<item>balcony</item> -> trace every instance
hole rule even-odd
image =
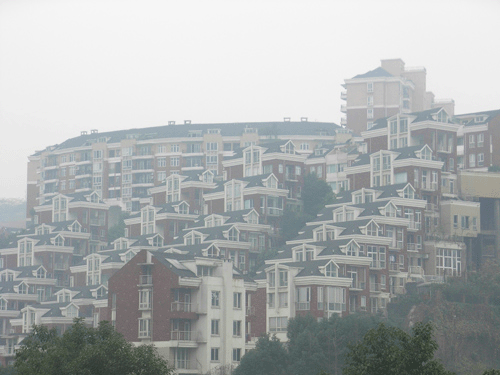
[[[417,251],[416,244],[414,243],[407,243],[407,250],[410,251]]]
[[[310,302],[296,302],[296,310],[310,310]]]
[[[171,311],[174,312],[192,312],[192,308],[193,308],[192,304],[188,302],[181,302],[175,301],[177,302],[172,302],[171,307]]]
[[[419,222],[414,221],[410,221],[408,227],[408,229],[413,230],[420,230],[421,228],[421,223]]]
[[[152,285],[152,275],[140,275],[140,280],[139,278],[140,285]]]
[[[389,266],[389,270],[391,271],[395,271],[399,272],[401,268],[404,268],[398,263],[390,263]]]
[[[427,203],[426,206],[425,210],[429,212],[437,212],[438,210],[438,206],[432,203]]]
[[[171,331],[171,340],[182,341],[193,341],[192,338],[192,331],[177,331],[173,330],[175,331]]]
[[[422,268],[423,267],[417,266],[409,266],[408,269],[408,274],[413,275],[418,275],[423,277],[424,276],[424,272]]]
[[[346,113],[347,109],[345,104],[342,104],[341,107],[341,111],[342,113]]]
[[[255,307],[253,306],[247,306],[246,309],[246,316],[251,316],[255,315]]]
[[[347,93],[346,91],[342,91],[341,94],[341,96],[340,96],[342,100],[347,100]]]
[[[438,144],[437,149],[438,152],[445,153],[452,153],[452,149],[451,145]]]
[[[374,283],[370,283],[370,292],[380,292],[386,289],[386,284]]]
[[[346,126],[347,124],[347,119],[344,117],[342,117],[341,120],[341,124],[342,126]]]
[[[268,207],[267,210],[267,214],[271,216],[282,216],[283,212],[283,209],[279,208],[272,207]]]
[[[366,282],[362,282],[358,281],[356,283],[353,279],[351,285],[352,290],[353,289],[360,290],[364,290],[366,287]]]
[[[286,173],[285,176],[285,180],[288,181],[297,181],[297,176],[293,173]]]
[[[421,189],[423,190],[432,191],[436,191],[438,190],[438,186],[437,182],[422,182]]]

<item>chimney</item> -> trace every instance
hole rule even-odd
[[[191,124],[191,120],[184,120],[184,124]]]
[[[301,122],[308,122],[308,118],[306,117],[301,117]]]
[[[81,131],[81,136],[86,135],[87,135],[87,131]]]
[[[92,129],[91,132],[91,134],[97,134],[98,133],[98,129]]]
[[[289,117],[284,117],[283,121],[286,122],[290,122],[291,120],[291,118]]]
[[[168,121],[168,125],[175,125],[175,121]]]

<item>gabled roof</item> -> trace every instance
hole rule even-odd
[[[352,79],[370,78],[385,77],[392,77],[394,76],[384,69],[380,67],[379,67],[375,69],[367,72],[363,74],[359,74],[353,77]]]

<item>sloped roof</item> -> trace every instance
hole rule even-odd
[[[392,77],[394,76],[381,67],[377,67],[376,69],[369,71],[365,73],[356,75],[352,79],[368,78],[387,77]]]

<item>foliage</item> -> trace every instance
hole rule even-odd
[[[115,225],[111,226],[108,231],[108,242],[110,243],[119,238],[125,236],[125,230],[126,226],[124,220],[128,218],[130,216],[128,212],[118,212],[113,212],[115,213],[113,214],[118,216],[118,220]],[[111,215],[111,211],[115,210],[116,211],[117,207],[113,205],[110,209],[110,213]]]
[[[378,324],[380,318],[366,314],[356,314],[342,318],[334,314],[330,319],[319,322],[311,315],[300,317],[290,320],[288,327],[288,336],[289,342],[288,347],[290,359],[290,374],[315,374],[322,371],[335,375],[339,375],[343,366],[348,344],[360,340],[367,331]]]
[[[483,375],[500,375],[500,370],[492,369],[490,370],[488,370],[483,373]]]
[[[433,328],[432,323],[417,323],[412,329],[411,335],[397,327],[389,327],[382,323],[376,329],[372,329],[368,332],[360,343],[349,346],[349,351],[344,369],[344,375],[397,375],[401,374],[414,375],[440,375],[450,374],[439,361],[434,359],[434,353],[438,348],[438,344],[433,338]]]
[[[309,220],[316,217],[317,213],[323,209],[325,205],[333,203],[335,199],[335,197],[330,186],[323,180],[318,179],[315,175],[309,174],[304,179],[304,187],[302,191],[302,197],[304,208],[303,207],[304,213]]]
[[[318,179],[315,175],[309,174],[304,179],[304,186],[301,193],[302,205],[302,211],[293,209],[286,207],[281,221],[282,235],[284,241],[290,240],[296,236],[300,229],[304,226],[306,222],[313,220],[317,215],[319,211],[323,209],[325,205],[333,203],[335,201],[335,197],[330,186],[323,180]]]
[[[489,166],[488,168],[488,172],[500,172],[500,166],[496,165],[492,165],[494,166]]]
[[[287,368],[288,360],[287,352],[283,344],[275,335],[271,336],[267,335],[258,339],[255,349],[248,352],[242,357],[240,364],[234,371],[234,375],[284,375],[288,374]]]
[[[16,353],[15,367],[18,375],[113,375],[169,375],[174,373],[165,360],[161,358],[153,346],[143,346],[135,347],[129,343],[107,322],[101,322],[98,328],[92,328],[86,327],[81,319],[75,319],[74,323],[62,336],[58,336],[55,329],[50,330],[44,326],[35,326],[31,334],[24,339],[21,347]]]

